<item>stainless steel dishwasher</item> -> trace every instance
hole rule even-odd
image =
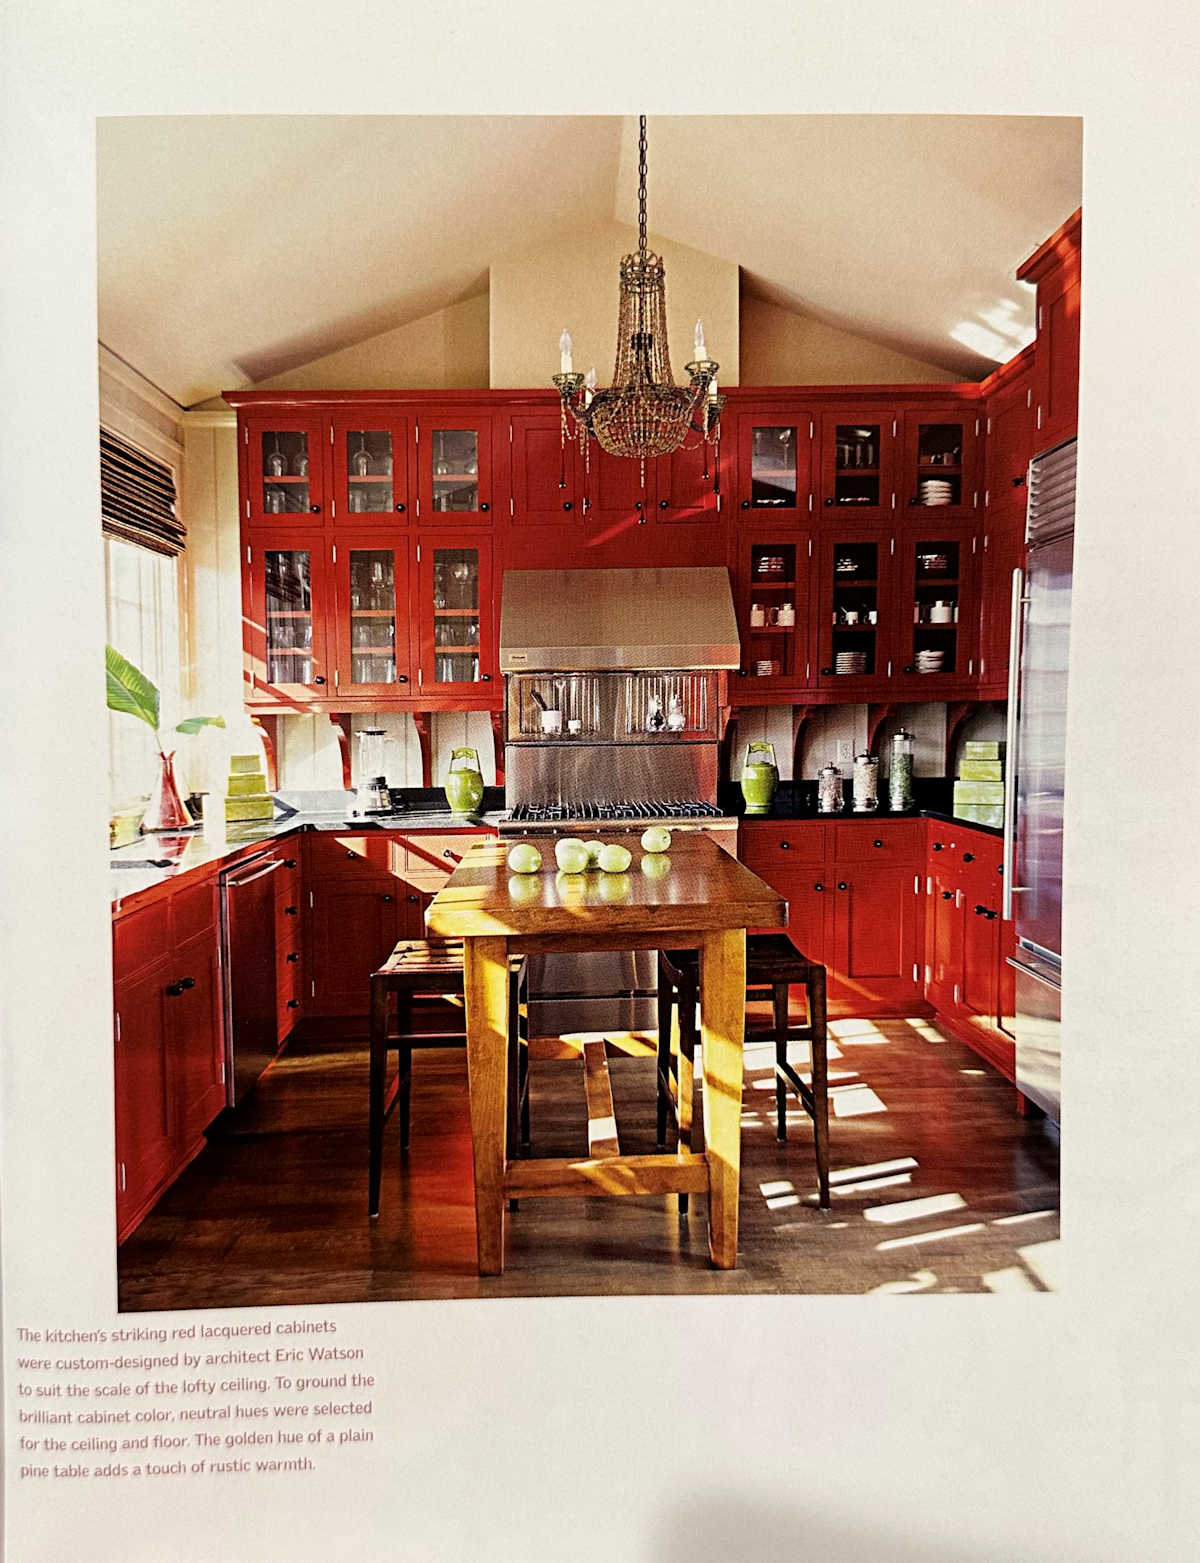
[[[283,855],[267,851],[244,860],[219,875],[224,968],[227,1104],[233,1108],[245,1098],[274,1058],[277,1050],[277,984],[275,933],[274,874],[286,862]]]

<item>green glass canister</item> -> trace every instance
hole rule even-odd
[[[772,743],[756,740],[748,745],[741,777],[741,788],[745,802],[747,816],[762,816],[769,812],[778,783],[778,770]],[[754,759],[756,753],[767,757]]]
[[[471,816],[477,813],[484,794],[484,782],[481,773],[477,749],[470,747],[462,747],[453,749],[444,785],[445,794],[452,814],[456,816]],[[459,764],[469,759],[470,764]]]

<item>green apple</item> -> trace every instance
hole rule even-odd
[[[599,858],[601,852],[605,844],[600,840],[594,839],[584,843],[588,853],[589,863],[589,867],[594,867],[598,866]]]
[[[558,867],[563,873],[576,874],[584,872],[589,867],[589,858],[587,848],[583,841],[576,838],[562,838],[555,845],[555,856]]]
[[[659,826],[651,826],[644,831],[641,837],[641,846],[645,852],[653,854],[663,853],[669,850],[671,843],[671,832],[666,828]]]
[[[664,854],[656,852],[652,854],[647,853],[641,861],[641,872],[647,878],[653,880],[662,879],[669,874],[671,866],[670,858]]]
[[[509,849],[507,859],[509,869],[515,874],[530,874],[537,873],[543,864],[540,852],[530,843],[520,842]]]
[[[598,859],[598,866],[606,873],[618,874],[623,873],[628,869],[632,860],[629,850],[615,843],[610,843],[603,846]]]

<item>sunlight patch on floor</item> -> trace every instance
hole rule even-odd
[[[868,1295],[909,1294],[927,1291],[938,1283],[935,1273],[929,1270],[924,1269],[912,1273],[908,1279],[885,1282],[871,1289]]]
[[[829,1103],[833,1115],[839,1118],[851,1117],[886,1112],[886,1106],[873,1090],[864,1083],[845,1087],[831,1087],[829,1091]]]
[[[1035,1292],[1037,1288],[1026,1273],[1018,1266],[1012,1266],[993,1271],[985,1272],[982,1277],[983,1285],[991,1292],[999,1294],[1010,1294],[1024,1292]]]
[[[1017,1252],[1022,1261],[1048,1291],[1060,1291],[1061,1272],[1061,1244],[1057,1238],[1040,1243],[1019,1248]]]
[[[834,1195],[856,1194],[891,1187],[911,1185],[912,1173],[905,1172],[836,1185],[830,1191]]]
[[[996,1218],[993,1224],[999,1226],[1022,1224],[1033,1221],[1051,1218],[1057,1219],[1059,1212],[1054,1209],[1045,1209],[1032,1212],[1028,1212]]]
[[[960,1194],[954,1192],[941,1195],[924,1197],[908,1201],[893,1202],[863,1211],[866,1220],[877,1223],[890,1224],[923,1219],[927,1217],[965,1208],[966,1202]]]

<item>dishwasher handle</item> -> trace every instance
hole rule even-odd
[[[239,888],[265,876],[284,866],[284,860],[281,856],[269,859],[253,872],[240,877],[235,877],[231,874],[225,876],[225,885],[230,888]]]

